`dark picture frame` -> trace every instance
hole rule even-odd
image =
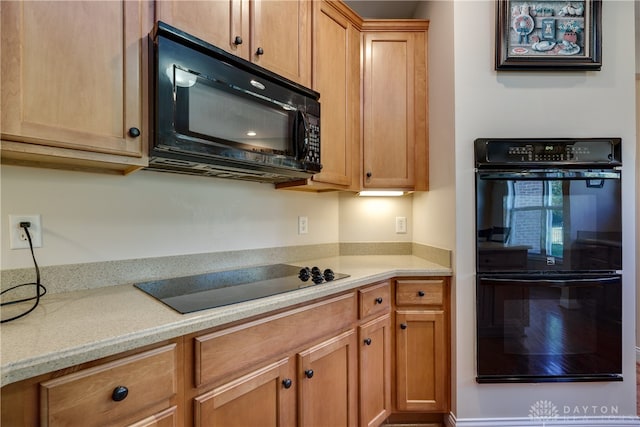
[[[569,70],[600,70],[602,65],[601,58],[601,20],[602,0],[566,0],[554,1],[496,0],[496,70],[537,70],[546,71]]]

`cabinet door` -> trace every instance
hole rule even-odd
[[[299,408],[299,427],[319,426],[345,427],[357,425],[357,357],[356,334],[353,329],[315,346],[298,354]]]
[[[2,139],[43,146],[80,150],[84,152],[113,154],[132,158],[131,164],[142,164],[143,138],[147,137],[142,121],[142,40],[150,29],[146,24],[146,1],[97,1],[22,2],[2,1]],[[41,151],[53,158],[71,155],[47,151]],[[2,149],[21,151],[15,144],[5,144]],[[142,131],[140,137],[128,132],[132,127]]]
[[[295,385],[293,364],[286,358],[222,385],[207,393],[195,398],[194,426],[199,427],[209,426],[230,427],[242,427],[251,426],[276,427],[295,426],[295,410],[296,402]]]
[[[448,355],[445,315],[444,311],[439,310],[427,311],[410,311],[398,310],[396,314],[396,383],[397,409],[403,411],[431,411],[438,412],[445,411],[448,407],[448,384],[447,365]]]
[[[220,0],[212,1],[190,0],[185,1],[177,0],[161,0],[156,2],[156,18],[162,21],[218,47],[238,56],[248,59],[249,45],[249,0]]]
[[[391,355],[390,330],[391,324],[390,315],[386,314],[363,325],[359,329],[359,345],[360,403],[360,427],[380,426],[391,413],[391,375],[390,371],[391,365]]]
[[[363,113],[363,187],[370,188],[426,189],[422,183],[426,178],[426,102],[425,33],[417,32],[381,32],[364,32]],[[421,176],[420,185],[416,185],[416,176]],[[416,167],[421,169],[417,175]]]
[[[311,34],[310,30],[311,2],[307,0],[252,0],[251,5],[250,16],[251,26],[251,40],[249,57],[251,61],[282,76],[306,86],[310,86],[311,54]]]
[[[313,176],[312,181],[349,187],[357,181],[357,176],[353,177],[354,169],[353,161],[359,157],[359,62],[360,34],[348,18],[333,6],[335,2],[320,1],[314,2],[313,45],[313,88],[321,94],[321,161],[323,165],[322,172]]]
[[[178,425],[178,419],[177,408],[178,407],[174,406],[170,408],[148,417],[135,423],[128,426],[129,427],[174,427]]]

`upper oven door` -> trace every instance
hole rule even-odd
[[[476,206],[477,272],[535,272],[616,271],[622,269],[621,244],[621,188],[620,171],[615,169],[597,170],[502,170],[478,171],[476,177]]]

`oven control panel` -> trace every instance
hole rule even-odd
[[[605,164],[611,166],[621,165],[620,138],[585,139],[476,139],[475,144],[476,166],[532,164],[575,165],[595,165]]]

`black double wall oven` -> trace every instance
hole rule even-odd
[[[579,381],[621,381],[622,289],[621,139],[617,138],[581,139],[477,139],[475,143],[476,179],[476,242],[477,356],[477,383]]]

